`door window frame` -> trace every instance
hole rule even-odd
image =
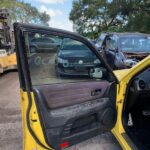
[[[114,79],[114,82],[118,83],[118,79],[117,78],[110,67],[107,63],[102,57],[94,45],[85,38],[75,33],[59,29],[52,28],[48,27],[44,27],[33,25],[29,25],[18,23],[14,23],[15,38],[16,44],[16,51],[18,67],[19,76],[20,84],[21,89],[26,90],[27,86],[28,86],[30,90],[32,90],[32,86],[30,74],[28,63],[27,54],[25,51],[25,33],[28,32],[45,34],[49,34],[55,36],[61,36],[65,38],[70,38],[74,40],[76,40],[84,44],[91,50],[104,65],[105,67],[111,74]],[[28,83],[28,85],[25,84]]]

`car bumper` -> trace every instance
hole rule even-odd
[[[82,76],[80,75],[84,76],[88,76],[89,74],[89,70],[92,68],[96,67],[96,64],[95,66],[93,65],[85,65],[81,66],[77,65],[72,67],[64,67],[60,65],[57,67],[56,66],[57,73],[61,75],[65,75],[76,76]]]

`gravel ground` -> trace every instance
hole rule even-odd
[[[22,138],[21,119],[20,107],[19,96],[19,85],[17,72],[9,72],[0,76],[0,150],[21,150],[22,148]],[[86,141],[65,150],[119,150],[121,149],[111,133],[106,133]]]
[[[19,98],[19,83],[18,79],[17,72],[8,72],[10,73],[6,73],[0,76],[0,150],[21,150],[22,148],[22,139],[21,120],[21,116]]]

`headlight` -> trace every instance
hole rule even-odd
[[[100,64],[100,60],[99,59],[95,59],[97,60],[94,60],[94,64]]]
[[[59,57],[57,58],[58,62],[59,63],[63,63],[64,59],[63,59]]]
[[[62,67],[69,67],[69,63],[68,60],[63,59],[59,57],[58,58],[58,63],[60,63],[64,66]]]

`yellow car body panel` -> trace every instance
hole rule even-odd
[[[113,127],[112,132],[116,138],[119,142],[123,150],[132,150],[132,149],[129,144],[126,140],[122,135],[125,131],[124,126],[123,128],[122,117],[123,105],[124,103],[127,86],[131,79],[138,73],[145,68],[150,65],[150,56],[149,56],[142,61],[132,68],[127,70],[116,71],[114,72],[118,78],[119,82],[117,89],[116,105],[117,111],[117,121],[114,128]],[[39,140],[46,148],[41,147],[34,139],[30,133],[28,127],[27,128],[26,116],[28,104],[28,98],[27,93],[22,90],[21,91],[21,106],[22,112],[23,140],[23,150],[44,150],[49,149],[49,150],[53,149],[51,148],[47,145],[45,140],[44,135],[40,121],[38,114],[37,109],[34,98],[34,94],[32,93],[31,92],[32,98],[32,106],[30,112],[30,125],[32,129],[36,135],[39,139]],[[118,75],[117,73],[118,71]]]
[[[23,150],[43,150],[43,148],[36,143],[36,142],[30,133],[28,129],[26,119],[27,110],[29,103],[27,102],[29,102],[27,94],[27,92],[24,92],[22,89],[21,91],[21,103],[22,119],[23,135]],[[32,104],[30,112],[30,125],[32,129],[36,135],[39,139],[41,143],[47,147],[49,146],[46,143],[42,129],[38,114],[36,105],[34,100],[34,96],[33,93],[31,93],[32,97]]]
[[[122,121],[122,115],[124,103],[127,90],[127,88],[128,84],[133,77],[144,69],[150,65],[150,56],[149,56],[143,60],[136,65],[132,68],[127,70],[123,70],[117,71],[114,72],[117,77],[119,81],[119,85],[117,93],[116,103],[117,111],[117,121],[115,126],[112,130],[112,132],[119,142],[123,149],[124,150],[131,150],[131,148],[127,142],[123,137],[122,134],[125,133],[125,132]],[[117,74],[118,71],[118,76]]]
[[[4,56],[1,56],[0,59],[0,73],[2,73],[7,70],[16,69],[17,67],[16,54],[14,53]]]
[[[121,70],[117,70],[113,71],[115,75],[118,79],[119,81],[124,77],[127,75],[130,70],[131,69],[125,69]]]

